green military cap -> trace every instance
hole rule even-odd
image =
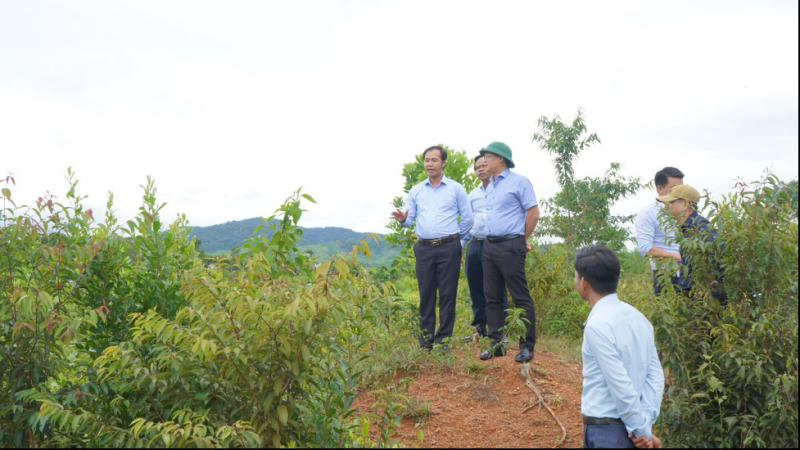
[[[481,149],[479,153],[483,156],[487,152],[489,152],[503,157],[507,162],[508,168],[514,168],[515,165],[512,159],[512,152],[510,148],[505,144],[501,142],[493,142],[485,148]]]

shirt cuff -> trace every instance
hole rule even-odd
[[[538,206],[538,202],[529,202],[522,205],[525,210],[526,211],[533,207]]]
[[[647,244],[639,246],[639,251],[642,257],[643,256],[644,256],[652,249],[653,245],[651,244]]]
[[[647,426],[649,427],[645,427],[632,430],[632,434],[633,433],[635,437],[640,437],[644,436],[648,438],[652,438],[652,436],[651,427]]]

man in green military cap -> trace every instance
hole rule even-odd
[[[493,346],[479,355],[482,360],[505,355],[500,329],[503,325],[502,293],[507,287],[516,307],[525,310],[521,318],[526,319],[526,335],[520,339],[520,349],[515,359],[519,364],[532,360],[535,342],[535,313],[534,304],[529,292],[525,275],[525,258],[531,247],[528,240],[538,221],[539,212],[538,204],[532,184],[527,178],[509,170],[515,167],[511,149],[503,142],[493,142],[479,152],[487,162],[488,170],[492,175],[487,186],[485,197],[486,207],[486,240],[484,244],[482,259],[484,278],[484,291],[487,303],[486,310],[488,334]]]

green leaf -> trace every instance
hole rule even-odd
[[[287,424],[288,420],[288,410],[286,406],[284,405],[279,405],[277,409],[278,416],[281,423],[284,427]]]

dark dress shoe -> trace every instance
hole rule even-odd
[[[530,361],[533,357],[533,353],[532,351],[527,349],[528,348],[521,348],[515,358],[515,362],[520,363],[524,363]]]
[[[505,356],[505,348],[501,346],[497,346],[494,350],[488,349],[481,353],[479,357],[480,359],[485,361],[494,357],[500,357]]]

